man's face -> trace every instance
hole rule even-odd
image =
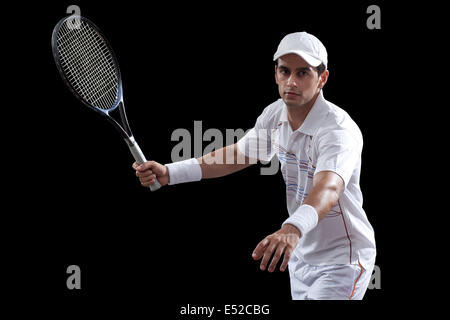
[[[278,66],[275,67],[275,73],[276,83],[278,84],[280,96],[288,107],[301,107],[309,104],[326,82],[328,76],[328,72],[326,69],[319,78],[316,68],[312,67],[298,55],[294,54],[288,54],[278,58]]]

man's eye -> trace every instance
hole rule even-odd
[[[305,71],[300,71],[299,70],[298,75],[302,77],[302,76],[306,76],[308,73]]]
[[[282,69],[280,69],[280,73],[283,74],[288,74],[288,70]]]

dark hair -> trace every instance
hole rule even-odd
[[[325,65],[322,62],[319,66],[315,67],[316,70],[318,74],[319,77],[326,69]],[[275,65],[278,66],[278,59],[275,60]]]
[[[317,68],[316,66],[316,70],[318,74],[319,77],[326,69],[325,65],[322,62]]]

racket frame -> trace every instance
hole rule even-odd
[[[58,70],[65,84],[76,97],[86,106],[106,118],[121,135],[127,144],[133,156],[138,164],[141,164],[147,161],[139,146],[135,140],[130,127],[124,106],[123,95],[122,78],[117,58],[108,40],[97,26],[93,22],[86,18],[81,16],[72,15],[64,18],[59,21],[54,28],[51,41],[53,57]],[[105,109],[97,108],[89,103],[80,95],[67,78],[66,74],[62,68],[60,61],[61,61],[57,46],[57,39],[59,30],[63,23],[67,23],[70,19],[77,19],[84,20],[101,38],[108,49],[115,66],[115,69],[118,80],[117,96],[111,108]],[[118,107],[122,126],[109,114],[117,109]],[[157,191],[161,186],[157,179],[150,187],[150,191]]]

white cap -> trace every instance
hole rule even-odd
[[[280,57],[287,54],[292,53],[296,54],[303,58],[308,64],[314,67],[319,66],[322,62],[327,68],[327,52],[325,47],[319,39],[312,35],[306,32],[295,32],[287,35],[282,39],[274,56],[274,61]]]

